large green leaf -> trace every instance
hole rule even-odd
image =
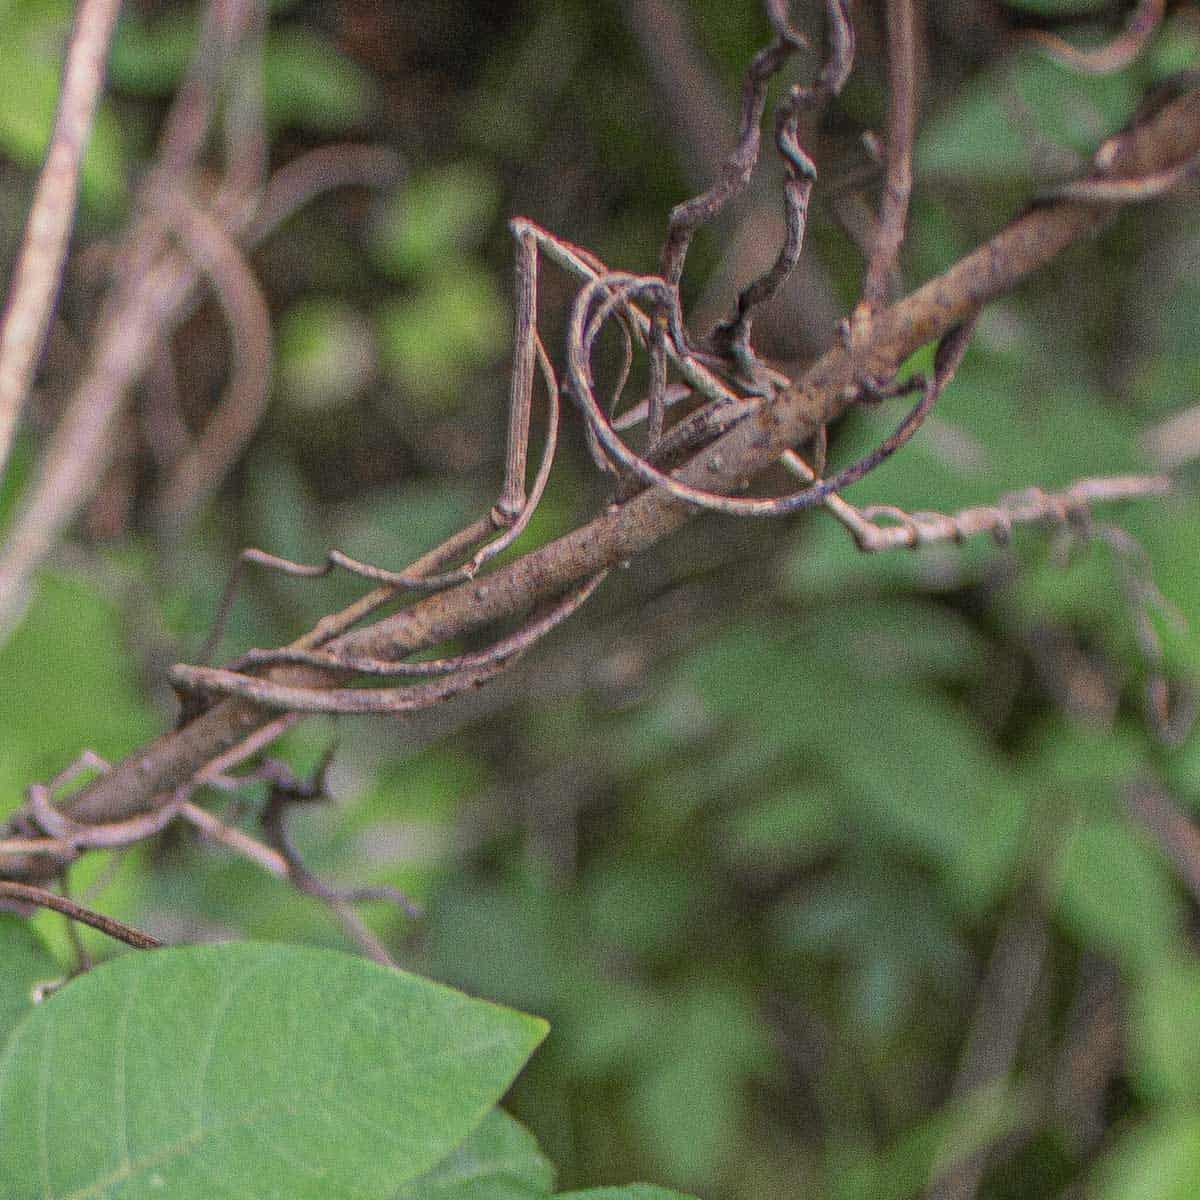
[[[403,1184],[435,1166],[482,1121],[546,1032],[545,1022],[465,996],[432,982],[335,952],[246,943],[182,948],[118,958],[66,987],[23,1022],[0,1059],[0,1144],[6,1148],[5,1200],[55,1200],[71,1196],[126,1200],[163,1196],[200,1200],[236,1193],[262,1200],[387,1200]]]

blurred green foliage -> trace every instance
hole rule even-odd
[[[1200,672],[1200,504],[1186,491],[1167,500],[1096,511],[1091,526],[1017,530],[1012,539],[866,557],[825,512],[764,528],[705,518],[607,582],[597,599],[507,677],[437,719],[302,725],[277,750],[299,771],[312,771],[334,739],[333,804],[302,809],[291,827],[310,868],[332,883],[399,885],[429,909],[417,923],[376,902],[361,914],[411,968],[551,1020],[553,1032],[509,1098],[543,1150],[498,1115],[423,1194],[458,1198],[470,1155],[519,1158],[507,1197],[546,1194],[545,1152],[565,1188],[646,1178],[720,1200],[915,1197],[952,1168],[979,1161],[981,1198],[1059,1196],[1069,1185],[1107,1200],[1174,1200],[1200,1192],[1196,901],[1150,831],[1129,815],[1132,786],[1163,787],[1183,814],[1200,813],[1200,739],[1162,737],[1144,701],[1156,675],[1184,696]],[[502,470],[512,251],[505,220],[523,212],[623,269],[654,270],[669,207],[689,193],[688,147],[622,7],[572,1],[377,4],[283,5],[267,34],[264,74],[274,164],[334,135],[393,144],[406,157],[408,177],[390,194],[323,196],[253,255],[276,322],[274,406],[242,465],[183,539],[155,537],[143,456],[121,530],[99,539],[86,519],[72,557],[44,574],[23,624],[0,650],[0,808],[88,747],[111,757],[130,752],[173,719],[164,666],[194,655],[237,549],[248,543],[313,563],[331,546],[397,568],[491,505]],[[1200,371],[1195,265],[1200,225],[1188,198],[1142,206],[986,312],[959,377],[918,439],[846,495],[852,502],[946,511],[1092,475],[1148,469],[1141,432],[1194,402]],[[1149,86],[1194,60],[1194,27],[1176,18],[1136,64],[1112,78],[1081,79],[1027,51],[999,58],[979,25],[931,5],[931,52],[905,281],[916,285],[987,236],[1126,121]],[[239,936],[345,948],[328,911],[250,864],[178,830],[117,864],[98,854],[71,874],[102,910],[180,941]],[[84,186],[85,213],[115,225],[196,40],[195,8],[146,2],[124,13]],[[69,5],[16,0],[0,7],[0,154],[27,173],[44,145]],[[317,583],[253,574],[236,605],[224,648],[284,643],[359,589],[342,577]],[[741,69],[767,32],[757,5],[698,0],[685,10],[697,50],[732,116]],[[864,169],[859,122],[882,123],[884,75],[866,10],[857,91],[813,136],[823,185]],[[556,483],[522,547],[556,536],[595,513],[606,496],[568,412]],[[185,414],[206,412],[226,346],[213,305],[202,305],[175,340]],[[831,297],[854,299],[862,261],[815,203],[808,250]],[[892,410],[854,414],[836,430],[832,454],[847,463],[895,424]],[[572,287],[547,267],[541,285],[546,343],[557,353]],[[684,295],[702,303],[731,226],[699,239]],[[4,921],[5,964],[34,975],[46,960]],[[63,320],[83,339],[85,285],[68,275]],[[4,212],[24,201],[27,174],[3,176]],[[38,918],[59,961],[70,949],[57,918]],[[1145,551],[1124,554],[1102,535],[1112,522]],[[775,213],[778,167],[766,164],[762,202]],[[991,1024],[997,994],[1020,1012]],[[1066,6],[1031,0],[1011,7],[1044,14]],[[246,789],[248,830],[264,796]]]

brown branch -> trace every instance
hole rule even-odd
[[[121,922],[80,905],[66,897],[39,887],[0,879],[0,898],[51,909],[98,930],[113,938],[139,949],[151,949],[160,947],[164,944],[158,939]]]
[[[835,346],[788,389],[782,390],[677,471],[678,480],[712,490],[735,490],[841,413],[858,396],[863,369],[885,376],[917,348],[946,334],[983,305],[1008,292],[1074,242],[1098,231],[1113,217],[1113,208],[1062,201],[1029,209],[983,245],[897,304],[877,314],[861,344]],[[338,656],[398,660],[511,615],[565,591],[597,572],[630,559],[681,527],[693,513],[692,506],[653,488],[608,511],[586,525],[486,576],[429,597],[375,624],[330,640],[325,649]],[[226,700],[138,750],[72,798],[71,813],[78,821],[107,821],[154,808],[216,756],[232,748],[271,719],[273,714],[247,700]],[[1109,156],[1115,173],[1165,169],[1200,152],[1200,91],[1191,92],[1166,106],[1144,124],[1124,135]],[[276,684],[303,689],[334,685],[337,677],[308,667],[289,666],[270,669],[266,677]],[[8,875],[37,877],[45,862],[13,855],[4,866]]]
[[[999,545],[1007,542],[1014,524],[1064,523],[1100,504],[1161,497],[1170,493],[1175,485],[1166,475],[1129,475],[1083,479],[1060,491],[1046,492],[1035,486],[1001,499],[997,504],[970,507],[951,514],[928,511],[909,512],[887,505],[853,506],[840,497],[830,497],[825,505],[850,533],[859,549],[868,554],[902,548],[915,549],[935,544],[960,543],[973,536],[989,533]],[[783,464],[805,481],[816,481],[816,473],[793,451],[784,454]],[[894,523],[879,525],[881,517]]]
[[[912,156],[919,105],[919,90],[915,0],[886,0],[889,97],[885,176],[874,245],[869,261],[861,302],[869,313],[884,300],[889,279],[903,242],[912,182]]]
[[[78,179],[94,115],[104,82],[108,46],[120,6],[119,0],[81,0],[68,46],[56,115],[46,158],[34,196],[0,334],[0,476],[4,469],[21,409],[39,357],[61,275],[74,216]]]

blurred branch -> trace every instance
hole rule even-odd
[[[858,399],[864,375],[886,377],[917,348],[952,331],[989,301],[1005,294],[1071,244],[1101,229],[1114,216],[1115,206],[1061,201],[1031,207],[987,242],[900,302],[876,314],[862,340],[835,346],[792,385],[780,389],[676,472],[676,480],[709,491],[737,491],[794,445],[804,442]],[[324,651],[339,658],[396,661],[492,623],[513,617],[648,549],[692,518],[697,507],[654,487],[605,512],[585,526],[528,553],[491,574],[425,598],[375,624],[325,641]],[[71,798],[70,813],[76,821],[110,821],[156,808],[215,757],[227,752],[272,719],[271,713],[249,699],[224,700],[143,747]],[[1115,174],[1163,170],[1200,152],[1200,92],[1189,92],[1107,146],[1103,160]],[[335,686],[339,673],[297,664],[269,667],[263,678],[280,687],[310,690]],[[4,867],[8,875],[37,877],[46,864],[15,854]]]
[[[1163,852],[1194,899],[1200,903],[1200,830],[1192,819],[1163,791],[1150,785],[1133,785],[1126,792],[1126,803],[1131,813],[1158,841]]]
[[[171,526],[179,527],[194,513],[246,445],[260,421],[267,405],[271,375],[271,326],[266,301],[238,246],[214,219],[179,192],[156,197],[156,206],[178,237],[186,254],[211,282],[225,316],[232,349],[231,378],[227,393],[198,440],[175,464],[159,498],[160,517]]]
[[[133,385],[144,372],[159,342],[170,328],[195,283],[196,275],[186,258],[171,250],[153,204],[142,203],[117,258],[116,278],[92,335],[93,350],[84,374],[39,463],[36,479],[26,490],[0,556],[0,633],[17,618],[29,577],[93,493],[111,460],[115,426]],[[155,164],[143,186],[143,200],[188,189],[190,171],[202,149],[215,106],[222,75],[250,17],[252,0],[212,0],[205,12],[200,43],[186,79],[167,114]]]
[[[1083,51],[1051,31],[1042,29],[1021,30],[1021,36],[1036,45],[1044,52],[1063,65],[1078,72],[1090,74],[1108,74],[1121,70],[1132,62],[1161,24],[1166,8],[1165,0],[1140,0],[1124,30],[1108,42],[1094,49]]]
[[[50,553],[62,532],[91,496],[112,456],[115,425],[133,386],[146,371],[164,338],[188,309],[201,275],[187,254],[171,247],[153,202],[155,194],[185,194],[183,183],[159,172],[147,179],[147,214],[131,230],[117,280],[98,322],[89,364],[53,436],[0,551],[0,633],[16,619],[31,574]],[[242,351],[229,397],[198,448],[184,460],[191,475],[186,485],[176,482],[173,513],[184,513],[219,476],[234,444],[244,444],[261,414],[269,370],[265,345],[250,345],[255,329],[259,340],[268,326],[260,304],[253,303],[257,288],[236,254],[235,245],[254,247],[303,204],[322,191],[350,184],[377,186],[395,182],[401,166],[394,152],[367,146],[334,146],[312,151],[280,169],[269,182],[260,202],[224,188],[207,213],[191,200],[193,242],[203,236],[205,268],[224,283],[222,295],[249,319],[249,328],[236,331],[235,343]],[[162,158],[176,165],[182,160],[177,146]],[[178,139],[194,137],[191,125],[183,122]]]
[[[9,299],[0,331],[0,477],[4,470],[25,396],[29,391],[61,277],[74,216],[79,173],[103,84],[109,43],[120,6],[119,0],[80,0],[68,44],[58,105],[45,162],[36,188],[24,236],[12,278]]]
[[[1144,434],[1141,440],[1142,448],[1157,462],[1169,470],[1200,457],[1200,406],[1192,406],[1155,425]]]
[[[916,0],[886,0],[886,20],[888,36],[888,75],[889,97],[885,176],[874,245],[869,259],[861,304],[867,315],[882,302],[904,238],[912,180],[912,156],[920,98],[918,67]]]

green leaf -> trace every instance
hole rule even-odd
[[[1005,1081],[980,1087],[960,1099],[956,1099],[903,1132],[892,1145],[879,1152],[864,1154],[861,1146],[835,1147],[829,1170],[832,1200],[901,1200],[922,1193],[924,1186],[954,1165],[1012,1133],[1029,1119],[1030,1101]]]
[[[54,0],[50,3],[13,5],[0,9],[0,79],[5,80],[4,101],[0,106],[0,151],[31,171],[41,166],[48,143],[58,97],[63,54],[71,19],[71,7]],[[102,215],[113,216],[124,201],[126,190],[124,137],[122,127],[112,110],[102,101],[93,120],[80,177],[81,199]]]
[[[494,1109],[471,1135],[434,1169],[404,1187],[391,1200],[538,1200],[552,1193],[555,1173],[552,1165],[539,1150],[535,1139],[521,1124],[499,1109]]]
[[[1071,164],[1071,151],[1089,154],[1104,137],[1119,128],[1136,101],[1136,85],[1126,72],[1086,78],[1040,54],[1031,52],[1020,55],[962,88],[949,108],[929,123],[918,140],[915,163],[918,174],[968,175],[976,179],[1013,179],[1029,174],[1031,163],[1031,130],[1019,126],[1019,121],[1030,121],[1043,142],[1064,147],[1062,165]],[[1014,91],[1022,102],[1019,119],[1002,97]]]
[[[1033,12],[1045,16],[1077,16],[1083,12],[1092,11],[1101,12],[1106,6],[1105,0],[1006,0],[1007,7]]]
[[[1111,1156],[1098,1168],[1102,1186],[1088,1191],[1099,1200],[1193,1200],[1200,1190],[1200,1114],[1188,1110],[1166,1114],[1121,1139]]]
[[[1058,911],[1061,919],[1083,943],[1111,955],[1118,964],[1135,973],[1160,965],[1164,957],[1171,954],[1180,935],[1180,907],[1173,882],[1164,860],[1127,825],[1114,822],[1097,822],[1081,827],[1070,840],[1064,853]]]
[[[1143,1091],[1152,1096],[1164,1095],[1193,1100],[1200,1097],[1200,966],[1191,961],[1169,961],[1149,973],[1132,997],[1129,1032],[1131,1068]]]
[[[386,370],[412,401],[433,409],[462,398],[462,390],[470,373],[501,353],[508,330],[507,309],[488,271],[467,263],[454,266],[447,264],[443,272],[413,296],[385,301],[378,315],[380,342]]]
[[[16,1025],[33,1007],[32,987],[38,983],[60,978],[63,973],[60,965],[47,949],[27,919],[0,912],[0,1047]]]
[[[152,20],[147,20],[138,13],[126,10],[119,21],[109,58],[109,76],[114,86],[123,91],[140,95],[161,96],[170,94],[180,82],[195,51],[198,34],[197,13],[190,11],[161,12]]]
[[[338,53],[327,41],[299,29],[269,34],[264,55],[264,90],[265,112],[272,127],[296,126],[317,132],[330,134],[342,132],[362,121],[368,114],[372,97],[371,78],[350,59]]]
[[[423,174],[395,196],[381,213],[372,233],[372,252],[380,267],[393,275],[406,276],[443,269],[448,261],[481,243],[500,203],[496,178],[476,165],[462,162]]]
[[[725,859],[743,869],[778,868],[789,863],[805,864],[828,852],[840,840],[843,822],[827,796],[818,786],[798,784],[779,793],[763,797],[751,795],[744,804],[725,815],[719,846]]]
[[[279,385],[287,401],[295,408],[314,411],[340,406],[353,399],[374,377],[375,355],[370,323],[350,305],[330,297],[310,297],[299,301],[282,315],[279,322],[277,343]]]
[[[430,981],[328,950],[245,943],[188,947],[120,957],[73,982],[35,1011],[19,1028],[0,1060],[0,1142],[6,1153],[6,1200],[51,1200],[79,1195],[127,1200],[154,1196],[201,1200],[234,1192],[261,1200],[387,1200],[403,1184],[435,1166],[482,1121],[547,1031],[543,1021],[464,996]]]
[[[714,1179],[722,1162],[732,1159],[744,1125],[747,1078],[766,1070],[772,1060],[760,1015],[744,990],[722,982],[706,980],[674,999],[671,1014],[656,1043],[657,1059],[639,1078],[633,1097],[634,1114],[668,1175],[688,1182]]]

